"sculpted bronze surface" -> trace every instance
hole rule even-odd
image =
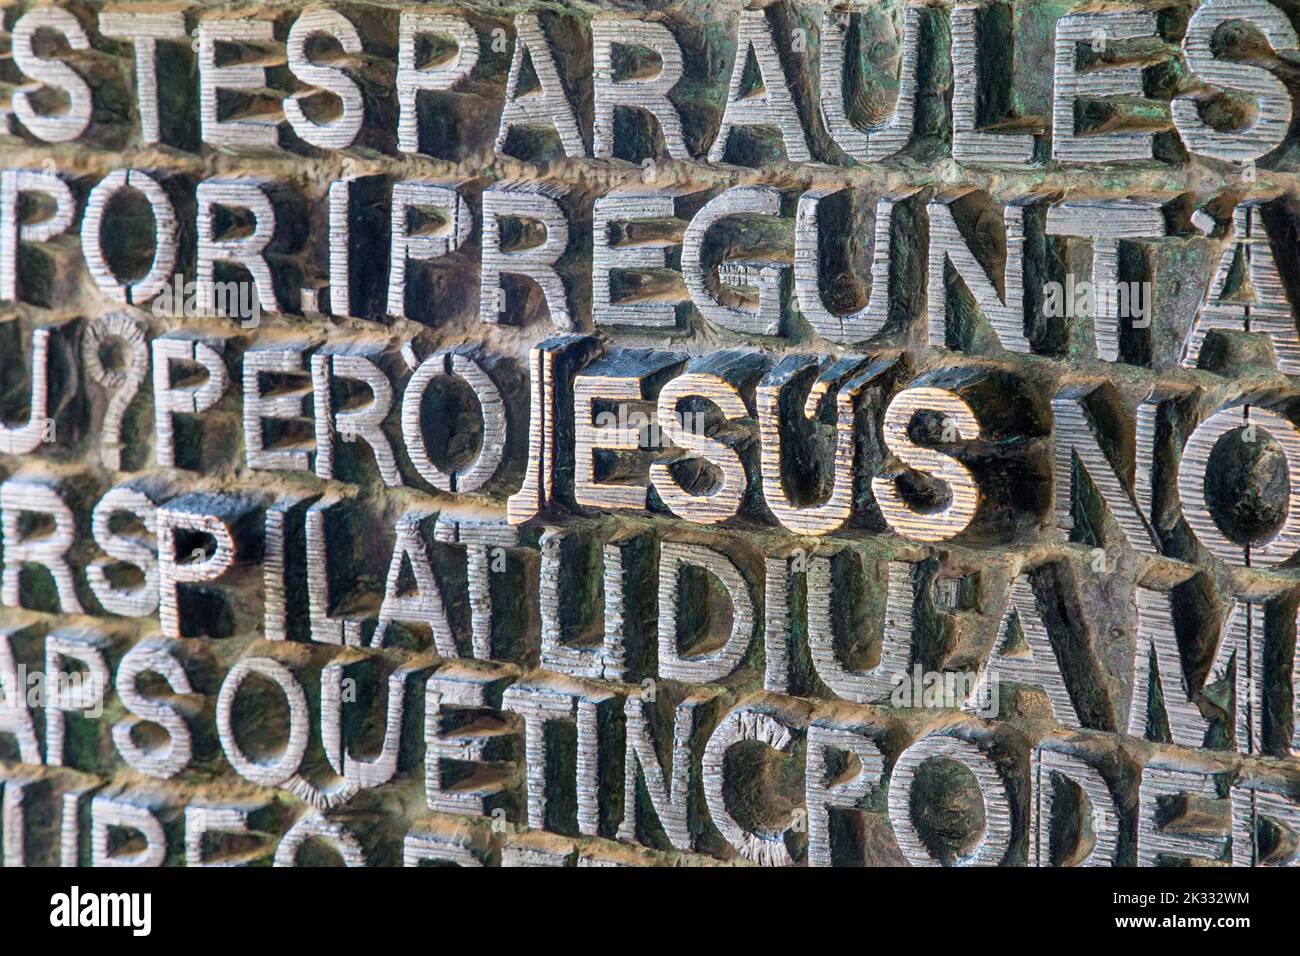
[[[1184,862],[1295,866],[1300,835],[1297,615],[1300,610],[1299,159],[1292,100],[1300,88],[1300,6],[1262,0],[1072,5],[1048,0],[814,2],[179,4],[7,3],[0,77],[0,853],[3,865],[904,865],[1153,866]]]

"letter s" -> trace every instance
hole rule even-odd
[[[906,388],[894,396],[885,412],[882,424],[885,447],[906,466],[947,484],[951,493],[947,504],[933,510],[921,510],[906,500],[897,486],[898,472],[872,478],[872,490],[882,514],[892,530],[906,537],[920,541],[941,541],[955,536],[971,523],[979,503],[978,487],[970,471],[949,454],[915,444],[907,431],[917,412],[928,411],[942,415],[945,440],[973,440],[980,436],[980,425],[969,405],[954,391],[930,386]]]

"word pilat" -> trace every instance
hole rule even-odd
[[[333,555],[374,553],[356,546],[364,504],[313,495],[284,495],[258,505],[256,493],[183,493],[155,506],[143,489],[115,487],[94,510],[99,544],[109,556],[136,563],[143,584],[126,588],[107,577],[105,562],[84,572],[94,598],[117,615],[159,615],[164,639],[135,643],[108,681],[113,626],[49,632],[43,639],[49,671],[76,659],[117,693],[132,716],[112,737],[125,763],[163,781],[182,775],[197,757],[189,725],[207,708],[162,704],[131,689],[139,673],[164,674],[179,697],[194,695],[188,642],[264,635],[222,680],[215,707],[222,752],[236,772],[262,787],[278,787],[325,810],[393,779],[402,766],[402,700],[427,670],[426,696],[443,669],[457,702],[486,667],[497,690],[523,685],[499,711],[525,714],[540,694],[541,719],[551,719],[555,694],[576,694],[576,729],[622,699],[616,688],[636,687],[635,694],[673,693],[674,684],[706,688],[744,671],[762,673],[763,703],[802,708],[826,695],[888,720],[878,705],[895,696],[898,678],[924,653],[916,638],[935,624],[952,635],[976,626],[992,631],[987,671],[1042,695],[1028,710],[1066,729],[1099,728],[1102,740],[1144,740],[1163,721],[1174,743],[1196,749],[1224,739],[1241,754],[1291,754],[1296,745],[1266,723],[1263,695],[1282,695],[1295,676],[1263,670],[1269,618],[1281,615],[1292,635],[1295,607],[1285,588],[1242,594],[1216,626],[1221,627],[1203,687],[1186,682],[1187,629],[1172,614],[1176,590],[1206,586],[1190,578],[1168,591],[1158,573],[1134,594],[1138,613],[1126,715],[1123,682],[1098,698],[1081,689],[1087,682],[1061,663],[1071,635],[1045,611],[1063,592],[1041,569],[1023,574],[1000,596],[989,567],[972,554],[955,588],[941,586],[934,566],[897,557],[887,563],[847,541],[767,555],[733,532],[702,543],[649,533],[614,538],[601,523],[534,528],[414,512],[398,519],[382,600],[374,617],[343,609],[367,603],[330,586],[363,577],[355,558],[341,567]],[[344,659],[320,669],[321,737],[337,783],[302,778],[311,715],[300,658],[281,658],[274,646],[300,643],[360,648],[408,648],[387,680],[387,728],[380,756],[358,760],[350,781],[339,712],[347,703],[380,707],[378,690],[359,698],[341,693],[349,665]],[[0,486],[5,525],[5,583],[21,606],[23,572],[41,566],[52,573],[61,611],[77,611],[78,576],[68,557],[71,534],[22,540],[20,514],[41,508],[57,528],[74,526],[55,488],[20,477]],[[234,702],[249,673],[277,683],[291,709],[290,746],[270,768],[242,751],[235,729]],[[24,763],[62,765],[62,724],[104,704],[71,699],[45,713],[44,754],[19,673],[5,673],[5,719]],[[843,620],[825,599],[855,579],[867,582],[883,572],[888,595],[883,605],[862,610],[882,618],[877,666],[862,669],[845,658]],[[691,577],[702,571],[721,582],[734,621],[720,649],[700,651],[712,642],[682,610]],[[506,818],[541,829],[568,826],[546,816],[545,757],[534,753],[523,788],[543,809]],[[737,826],[726,843],[758,862],[787,862],[784,834],[756,844]],[[451,579],[434,571],[438,545],[464,549],[466,590],[458,596]],[[110,527],[112,513],[130,513],[157,536],[157,554]],[[167,748],[139,749],[128,731],[139,719],[168,729]],[[1233,712],[1208,717],[1206,689],[1227,679]],[[9,661],[42,642],[38,631],[6,633],[3,643]],[[537,624],[518,622],[520,596],[537,593]],[[756,740],[790,743],[787,730],[759,720]],[[1002,860],[1011,846],[994,833],[994,847],[972,861]],[[597,583],[604,593],[598,617],[580,589]],[[960,754],[975,769],[978,750],[954,744],[933,754]],[[1151,674],[1164,690],[1162,714],[1149,706]],[[928,859],[919,842],[900,850],[913,862]],[[583,638],[593,623],[604,638],[594,646]],[[260,591],[239,583],[251,573],[263,581]],[[347,839],[320,821],[319,829],[351,848]],[[483,661],[461,674],[455,661]],[[800,673],[798,660],[809,661],[814,679]],[[989,785],[1008,785],[984,767]],[[426,775],[432,745],[425,735]],[[435,652],[423,664],[418,649]]]
[[[338,8],[46,6],[7,10],[12,97],[0,120],[0,336],[0,854],[6,864],[310,863],[323,844],[345,865],[840,865],[1156,865],[1185,861],[1287,866],[1300,821],[1300,730],[1296,722],[1300,445],[1291,384],[1300,367],[1294,300],[1291,92],[1282,62],[1298,48],[1290,16],[1263,0],[1207,0],[1163,17],[1142,8],[1046,12],[1035,4],[794,4],[702,9],[687,1],[663,11]],[[939,833],[928,813],[957,788],[983,807]],[[739,754],[785,769],[757,780]]]
[[[6,248],[0,251],[0,293],[9,300],[47,301],[45,289],[18,290],[18,253],[75,230],[80,210],[83,263],[101,292],[116,301],[144,304],[163,292],[179,256],[192,260],[202,310],[216,312],[217,271],[248,274],[262,312],[439,320],[427,307],[430,263],[464,273],[464,256],[478,255],[478,318],[491,324],[543,317],[560,328],[681,329],[687,305],[715,327],[748,334],[790,334],[793,308],[818,335],[837,344],[861,344],[899,320],[897,299],[912,301],[910,317],[936,346],[960,345],[965,322],[953,313],[943,274],[953,269],[1003,348],[1051,355],[1062,347],[1025,290],[1063,277],[1033,275],[1040,265],[1024,252],[1048,236],[1092,241],[1091,286],[1120,287],[1121,250],[1139,243],[1214,235],[1231,261],[1249,239],[1260,255],[1248,257],[1257,302],[1237,302],[1231,289],[1213,286],[1186,337],[1182,361],[1195,368],[1207,330],[1244,327],[1244,304],[1258,311],[1253,328],[1274,335],[1283,371],[1297,371],[1297,348],[1283,318],[1288,306],[1263,246],[1262,199],[1241,199],[1255,179],[1254,157],[1243,158],[1243,145],[1268,133],[1260,156],[1280,144],[1276,80],[1260,67],[1234,66],[1225,88],[1254,95],[1270,119],[1222,136],[1184,134],[1190,154],[1241,164],[1243,189],[1202,195],[1189,218],[1180,197],[1061,200],[1029,193],[993,197],[966,186],[871,197],[874,209],[853,213],[857,189],[820,186],[801,192],[762,185],[694,189],[680,182],[657,188],[655,159],[647,157],[649,182],[594,196],[563,182],[529,179],[491,183],[357,174],[357,160],[319,196],[303,197],[287,180],[223,177],[194,181],[171,169],[120,169],[98,181],[66,183],[53,162],[6,173]],[[287,67],[323,84],[282,100],[283,118],[221,110],[223,99],[255,100],[268,90],[265,66],[218,66],[216,50],[276,42],[270,20],[203,19],[195,26],[202,144],[217,150],[277,149],[279,127],[301,128],[313,149],[331,151],[351,145],[344,132],[363,122],[365,99],[348,69],[306,62],[308,40],[326,35],[359,57],[361,41],[343,13],[314,11],[300,16],[282,42]],[[418,124],[420,96],[478,97],[456,89],[479,64],[472,40],[500,39],[462,17],[406,13],[397,24],[404,129]],[[772,37],[773,10],[745,10],[741,16],[736,72],[710,158],[740,130],[777,130],[789,141],[797,97],[776,88],[789,66]],[[512,27],[511,58],[494,150],[507,151],[511,129],[554,131],[575,160],[569,125],[579,124],[536,16],[524,13]],[[84,79],[62,60],[16,55],[42,82],[18,88],[14,115],[37,140],[76,141],[86,133],[75,117],[92,102]],[[1064,17],[1056,27],[1057,74],[1052,104],[1064,107],[1137,98],[1126,69],[1090,69],[1086,96],[1059,74],[1097,40],[1134,41],[1147,15],[1116,19],[1114,38],[1100,13]],[[191,35],[167,26],[182,14],[106,12],[102,36],[134,39],[141,140],[157,142],[147,94],[156,91],[159,47]],[[613,66],[592,74],[594,113],[612,126],[621,109],[648,115],[667,135],[683,125],[668,92],[680,77],[618,79]],[[1052,119],[1053,162],[1076,163],[1153,160],[1154,133],[1076,130]],[[1249,21],[1285,50],[1289,27],[1275,7],[1219,0],[1200,6],[1186,28],[1180,54],[1191,68],[1202,63],[1202,40],[1225,22]],[[855,231],[874,235],[869,296],[849,313],[830,308],[824,285],[841,247],[846,214]],[[596,18],[592,32],[596,62],[613,62],[616,48],[656,50],[665,69],[682,58],[667,27],[658,22]],[[994,148],[1036,136],[970,129],[983,149],[960,149],[971,69],[954,72],[952,156],[964,163],[1013,162]],[[794,221],[793,242],[716,258],[717,232],[740,216]],[[1097,355],[1142,364],[1140,336],[1125,335],[1119,307],[1103,303],[1093,321]],[[51,8],[25,12],[13,24],[21,48],[38,29],[63,33],[75,50],[91,44],[72,12]],[[114,255],[105,250],[104,215],[113,202],[129,195],[146,200],[155,229],[113,235]],[[917,216],[930,223],[926,268],[901,276],[891,272],[891,247]],[[314,228],[330,238],[324,256],[295,249],[284,219],[298,216],[306,199]],[[893,149],[864,154],[875,163],[905,148],[914,131],[901,95],[893,119],[874,134]],[[826,12],[825,46],[835,47],[874,6]],[[425,70],[400,64],[433,37],[458,51]],[[964,7],[953,14],[954,48],[972,51],[979,15]],[[917,70],[916,10],[902,28],[901,82]],[[19,225],[18,203],[29,192],[56,207],[49,219]],[[323,125],[309,119],[303,103],[336,97],[344,114]],[[969,240],[972,223],[1000,216],[1003,232],[989,247]],[[765,80],[763,96],[742,95],[741,69],[751,55]],[[69,96],[70,110],[46,115],[31,105],[36,90]],[[816,112],[832,131],[844,110],[831,89],[821,94]],[[145,274],[129,282],[112,263],[128,255],[153,258]],[[229,216],[251,221],[251,233],[219,234]],[[527,66],[547,85],[521,91],[518,76]],[[1170,107],[1171,122],[1195,125],[1177,96]],[[830,299],[863,297],[862,283],[850,283]],[[195,209],[192,220],[179,214],[173,192]],[[579,264],[586,236],[591,241],[590,270]],[[182,230],[195,236],[192,248],[178,247]]]

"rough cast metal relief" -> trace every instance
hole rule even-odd
[[[3,865],[734,865],[1295,866],[1300,859],[1300,725],[1296,725],[1300,542],[1300,155],[1292,111],[1300,83],[1300,8],[1280,0],[1211,0],[1074,6],[1042,0],[610,4],[123,4],[5,3],[0,61],[0,836]]]

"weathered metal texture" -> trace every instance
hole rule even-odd
[[[1294,866],[1300,819],[1300,724],[1295,720],[1300,533],[1299,147],[1291,132],[1299,10],[1261,0],[1072,7],[1064,2],[567,3],[144,5],[90,1],[0,7],[0,458],[0,862],[9,865],[1155,865],[1183,861]]]

